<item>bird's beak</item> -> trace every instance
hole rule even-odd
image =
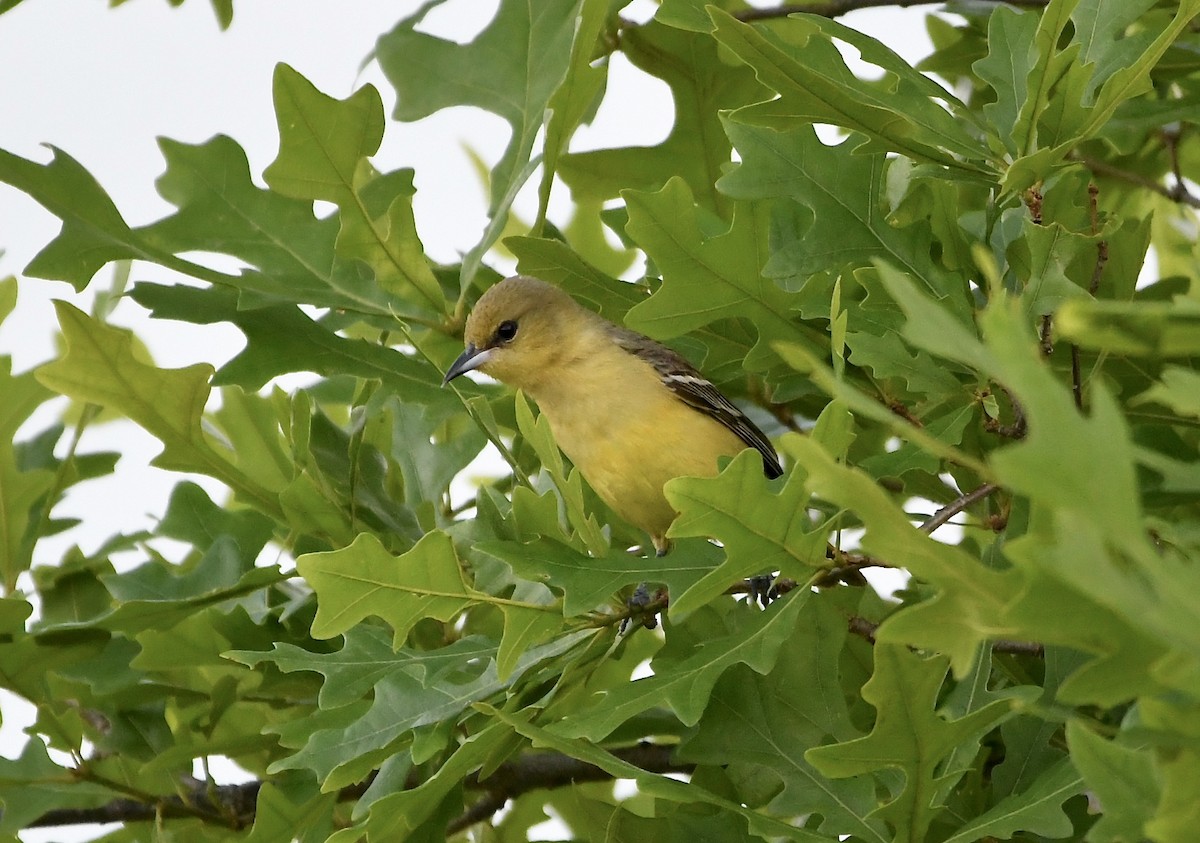
[[[491,355],[491,349],[477,350],[474,344],[468,343],[464,351],[454,362],[446,372],[443,382],[443,386],[455,378],[467,372],[478,368],[487,362]]]

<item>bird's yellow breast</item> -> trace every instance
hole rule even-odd
[[[530,393],[547,419],[558,444],[604,501],[623,518],[660,540],[676,514],[664,496],[663,485],[677,476],[711,476],[717,472],[719,456],[732,456],[747,446],[721,423],[680,401],[663,382],[652,366],[609,342],[587,360],[585,368],[578,372],[565,371]]]

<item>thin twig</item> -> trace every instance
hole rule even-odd
[[[508,800],[534,790],[557,788],[582,782],[610,781],[613,775],[592,764],[559,753],[541,752],[526,754],[513,761],[501,764],[487,779],[480,781],[474,777],[468,777],[465,784],[468,788],[478,788],[487,791],[486,795],[448,825],[447,833],[452,834],[489,817],[505,805]],[[613,757],[651,773],[692,773],[696,765],[673,761],[673,747],[655,744],[643,743],[633,746],[609,750]]]
[[[1097,258],[1095,263],[1091,280],[1089,284],[1089,293],[1094,296],[1098,293],[1102,274],[1109,257],[1108,246],[1107,240],[1100,240],[1097,244]]]
[[[990,483],[985,483],[972,491],[964,494],[940,509],[931,517],[920,526],[920,531],[930,534],[946,523],[953,517],[976,502],[988,496],[998,489],[997,485]]]
[[[785,17],[792,14],[805,13],[831,18],[841,16],[857,10],[882,7],[906,8],[927,5],[939,5],[945,0],[826,0],[826,2],[783,4],[776,7],[756,9],[745,9],[734,13],[734,17],[744,22],[760,21]],[[1008,5],[1043,8],[1049,0],[1004,0]]]
[[[1000,639],[991,642],[993,652],[1015,655],[1029,655],[1040,657],[1044,655],[1044,646],[1037,642]],[[880,624],[868,620],[859,616],[851,616],[848,620],[848,628],[850,632],[861,637],[872,644],[876,643],[876,634]]]
[[[1081,356],[1078,344],[1071,343],[1071,374],[1073,399],[1078,410],[1082,412],[1084,408],[1082,385]],[[1098,292],[1103,271],[1108,259],[1108,242],[1102,238],[1097,244],[1097,255],[1089,285],[1089,294],[1094,297]],[[1099,187],[1092,181],[1088,186],[1089,202],[1089,212],[1092,236],[1098,235],[1100,230],[1098,203]],[[1181,177],[1177,182],[1177,186],[1183,186]],[[1173,159],[1173,147],[1169,146]]]
[[[851,616],[848,620],[848,627],[850,632],[861,637],[872,644],[876,644],[875,633],[879,625],[859,616]]]
[[[897,399],[889,399],[885,397],[880,397],[881,402],[894,414],[918,428],[923,428],[924,426],[920,418],[913,413],[904,403]]]
[[[1072,343],[1070,347],[1071,355],[1071,371],[1072,393],[1075,405],[1078,410],[1082,412],[1084,408],[1082,389],[1082,382],[1080,352],[1078,344]]]
[[[1014,417],[1012,425],[1002,425],[998,419],[992,418],[984,409],[984,427],[987,431],[1006,438],[1017,439],[1023,439],[1027,432],[1027,422],[1021,405],[1007,387],[1001,387],[1009,399]]]
[[[507,793],[500,791],[493,792],[489,791],[462,814],[448,824],[446,831],[447,838],[470,826],[488,819],[503,808],[510,797]]]
[[[1200,208],[1200,198],[1191,193],[1184,182],[1180,181],[1169,187],[1156,180],[1119,168],[1100,160],[1082,156],[1074,156],[1072,160],[1077,160],[1094,173],[1106,176],[1153,191],[1175,202],[1195,208]]]
[[[794,413],[787,405],[768,402],[764,400],[758,403],[772,414],[777,421],[789,430],[800,433],[805,433],[804,429],[798,422]]]
[[[1053,317],[1049,314],[1044,314],[1041,319],[1039,331],[1039,346],[1043,356],[1050,357],[1053,353],[1054,348],[1053,339]]]
[[[1169,190],[1173,193],[1188,193],[1182,173],[1179,157],[1178,150],[1182,135],[1182,127],[1179,123],[1175,129],[1164,129],[1161,134],[1171,167],[1172,174],[1174,178],[1174,184]]]

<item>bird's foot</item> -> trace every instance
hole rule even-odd
[[[751,603],[756,603],[765,608],[775,599],[781,595],[775,589],[775,577],[771,575],[758,575],[747,579],[746,582],[748,598]]]
[[[748,595],[749,602],[756,603],[765,608],[771,603],[796,588],[799,584],[793,579],[776,575],[759,575],[745,580],[741,590]]]
[[[634,592],[626,602],[629,614],[621,623],[619,631],[623,634],[633,626],[641,626],[647,629],[655,629],[658,624],[658,612],[665,606],[666,598],[666,589],[659,589],[655,594],[651,595],[648,584],[644,582],[638,585]]]

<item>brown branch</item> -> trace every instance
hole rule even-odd
[[[1012,409],[1014,419],[1012,425],[1002,425],[999,420],[988,415],[986,409],[983,410],[984,420],[984,429],[1001,437],[1016,439],[1023,439],[1027,432],[1027,423],[1022,407],[1010,390],[1006,387],[1001,387],[1009,399]]]
[[[814,582],[817,587],[830,587],[842,583],[853,586],[864,586],[868,584],[861,569],[874,567],[891,568],[897,567],[882,560],[860,553],[843,551],[829,543],[826,549],[826,558],[835,563]]]
[[[165,797],[153,802],[127,798],[116,799],[100,806],[89,808],[64,808],[47,811],[26,827],[50,827],[94,823],[142,822],[157,819],[198,818],[235,829],[246,828],[254,822],[256,799],[263,782],[254,781],[241,784],[212,786],[205,782],[193,782],[186,795]]]
[[[185,794],[150,801],[122,798],[92,808],[66,808],[47,811],[26,827],[57,827],[77,824],[148,822],[158,819],[196,818],[235,829],[247,828],[254,823],[257,798],[263,782],[255,781],[230,785],[212,785],[206,782],[191,781]],[[506,801],[529,791],[562,787],[581,782],[610,780],[612,776],[593,765],[554,752],[532,752],[502,764],[484,782],[471,775],[464,783],[467,788],[486,791],[486,795],[450,824],[451,833],[488,818],[502,807]],[[641,744],[610,750],[614,757],[652,773],[691,773],[695,766],[671,760],[672,747],[653,744]],[[348,801],[362,797],[369,785],[369,781],[341,789],[338,793],[338,801]],[[422,783],[416,775],[411,775],[404,786],[410,790]]]
[[[792,14],[805,13],[832,18],[841,16],[857,10],[882,7],[906,8],[927,5],[941,5],[945,0],[827,0],[823,2],[783,4],[777,7],[741,10],[734,13],[734,17],[744,22],[760,21],[785,17]],[[1048,0],[995,0],[1009,5],[1041,8],[1047,5]]]
[[[1054,350],[1053,337],[1053,319],[1051,315],[1046,314],[1041,317],[1039,331],[1039,346],[1043,356],[1048,357],[1052,355]]]
[[[797,420],[794,412],[786,405],[782,404],[778,404],[763,400],[758,403],[769,411],[780,424],[792,431],[800,433],[805,433],[804,429]]]
[[[582,782],[607,781],[613,779],[610,774],[596,766],[562,754],[549,752],[536,752],[526,754],[512,761],[501,764],[487,779],[480,781],[474,777],[468,777],[465,783],[466,787],[486,790],[486,795],[449,824],[447,831],[452,834],[493,815],[510,799],[534,790],[557,788]],[[650,773],[691,773],[696,765],[681,763],[671,759],[673,747],[644,743],[638,745],[609,750],[614,757]]]
[[[1044,198],[1039,188],[1035,186],[1025,190],[1023,194],[1023,200],[1030,213],[1031,221],[1036,225],[1041,226],[1043,223],[1043,212]]]
[[[449,823],[446,830],[446,837],[451,836],[474,824],[485,821],[503,808],[508,803],[509,795],[501,791],[491,792],[489,791],[480,799],[474,803],[462,814]]]
[[[1029,655],[1040,657],[1044,655],[1044,646],[1037,642],[1000,639],[991,642],[993,652],[1017,655]],[[858,616],[851,616],[848,620],[848,628],[850,632],[863,638],[872,644],[876,643],[876,634],[880,624],[868,620]]]
[[[1097,244],[1097,258],[1095,263],[1091,280],[1089,284],[1089,293],[1095,296],[1099,289],[1102,274],[1109,257],[1108,244],[1106,240],[1100,240]]]
[[[1070,347],[1071,355],[1071,370],[1072,392],[1075,405],[1081,413],[1084,409],[1082,390],[1082,382],[1080,352],[1077,344],[1072,343]]]
[[[1173,193],[1188,194],[1182,173],[1178,151],[1179,145],[1182,138],[1182,128],[1165,129],[1160,133],[1170,162],[1172,174],[1174,178],[1174,185],[1169,190]]]
[[[946,523],[953,517],[976,502],[990,495],[999,488],[996,484],[985,483],[972,491],[964,494],[940,509],[931,517],[920,526],[920,531],[930,534]]]
[[[1081,163],[1095,174],[1106,176],[1153,191],[1175,202],[1195,208],[1200,208],[1200,198],[1190,192],[1182,180],[1169,187],[1157,181],[1129,171],[1124,170],[1100,160],[1082,156],[1072,156],[1072,159]]]
[[[1080,351],[1077,344],[1072,343],[1070,347],[1072,391],[1074,402],[1078,410],[1082,412],[1084,408]],[[1103,271],[1108,259],[1108,242],[1102,239],[1097,242],[1097,254],[1089,285],[1089,294],[1094,297],[1098,291]],[[1098,202],[1099,187],[1092,181],[1088,187],[1091,232],[1093,236],[1100,233]],[[1168,145],[1177,172],[1178,163],[1175,158],[1173,145]],[[1183,187],[1182,177],[1177,175],[1177,187]]]

